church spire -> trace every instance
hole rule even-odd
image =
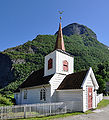
[[[57,49],[61,49],[61,50],[65,51],[64,43],[62,31],[61,24],[61,18],[62,20],[61,16],[60,19],[59,28],[56,41],[55,50]],[[60,14],[62,14],[61,12]]]

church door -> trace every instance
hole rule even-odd
[[[92,107],[92,87],[88,87],[88,109],[91,109]]]

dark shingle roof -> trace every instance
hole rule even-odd
[[[14,92],[15,93],[21,92],[20,91],[19,86]]]
[[[40,85],[49,84],[49,80],[53,77],[53,75],[45,76],[44,78],[44,69],[39,69],[41,70],[35,71],[19,86],[19,88],[18,87],[15,92],[18,92],[19,89],[20,88],[23,88],[36,86]]]
[[[53,74],[48,76],[44,76],[44,69],[39,69],[41,70],[35,71],[21,84],[14,92],[21,92],[19,91],[21,87],[22,88],[37,86],[47,84],[49,84],[50,79],[53,77]],[[83,71],[67,75],[57,89],[58,90],[73,89],[81,89],[81,86],[86,75],[88,71],[88,70],[84,71]]]
[[[57,89],[58,90],[72,89],[81,89],[81,86],[86,75],[88,71],[88,70],[84,71],[83,71],[71,74],[67,75]]]

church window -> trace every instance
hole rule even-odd
[[[16,99],[18,99],[18,94],[16,94]]]
[[[24,93],[24,99],[27,99],[27,90],[25,90]]]
[[[50,58],[48,61],[48,70],[52,68],[53,61],[54,60]]]
[[[66,71],[67,73],[68,69],[68,63],[65,59],[63,62],[63,71]]]
[[[45,89],[41,89],[40,94],[40,100],[46,101],[46,90]]]

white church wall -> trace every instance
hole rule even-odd
[[[66,76],[67,75],[61,74],[53,74],[55,75],[51,78],[50,82],[51,88],[51,102],[55,102],[56,100],[56,93],[55,92],[56,90],[59,86],[63,80]]]
[[[74,59],[73,55],[72,57],[66,54],[56,50],[51,53],[45,56],[45,61],[44,72],[44,76],[46,76],[56,73],[66,74],[70,74],[74,72]],[[68,71],[67,72],[63,70],[63,62],[65,59],[68,63]],[[52,68],[48,70],[48,60],[51,58],[53,60],[53,64]]]
[[[56,51],[56,73],[69,74],[73,73],[74,71],[74,58],[72,55],[72,57],[68,55],[58,51]],[[65,59],[68,63],[68,71],[67,72],[63,70],[63,62]]]
[[[71,102],[70,101],[75,103],[75,108],[73,108],[75,111],[82,111],[83,109],[83,98],[81,97],[83,97],[82,93],[83,95],[82,90],[57,90],[56,93],[57,97],[55,98],[57,98],[57,102],[69,102],[67,101]],[[79,102],[79,106],[78,104]],[[74,107],[74,105],[72,106]]]
[[[91,76],[91,74],[88,74],[83,87],[83,110],[84,112],[88,110],[88,87],[92,87],[92,108],[96,108],[96,91],[94,90],[94,86]]]
[[[18,92],[14,94],[14,96],[16,104],[20,104],[20,92]]]
[[[93,103],[92,104],[93,108],[96,108],[97,107],[96,98],[97,94],[96,90],[93,89]]]
[[[56,51],[54,51],[49,54],[45,56],[45,63],[44,66],[45,64],[44,69],[44,76],[46,76],[56,73]],[[51,58],[53,60],[53,64],[52,69],[49,69],[48,71],[48,60]]]
[[[45,84],[43,88],[43,86],[39,87],[28,88],[28,89],[22,89],[22,93],[21,91],[22,96],[21,100],[21,104],[32,104],[41,103],[45,103],[50,102],[50,86],[45,86]],[[46,91],[46,101],[42,100],[40,100],[40,93],[41,89],[45,89]],[[27,99],[24,99],[24,91],[26,90],[27,92]]]
[[[83,100],[82,96],[83,98],[82,91],[83,90],[57,90],[56,92],[57,98],[57,102],[61,102],[62,100],[62,102],[67,101],[82,101]]]

